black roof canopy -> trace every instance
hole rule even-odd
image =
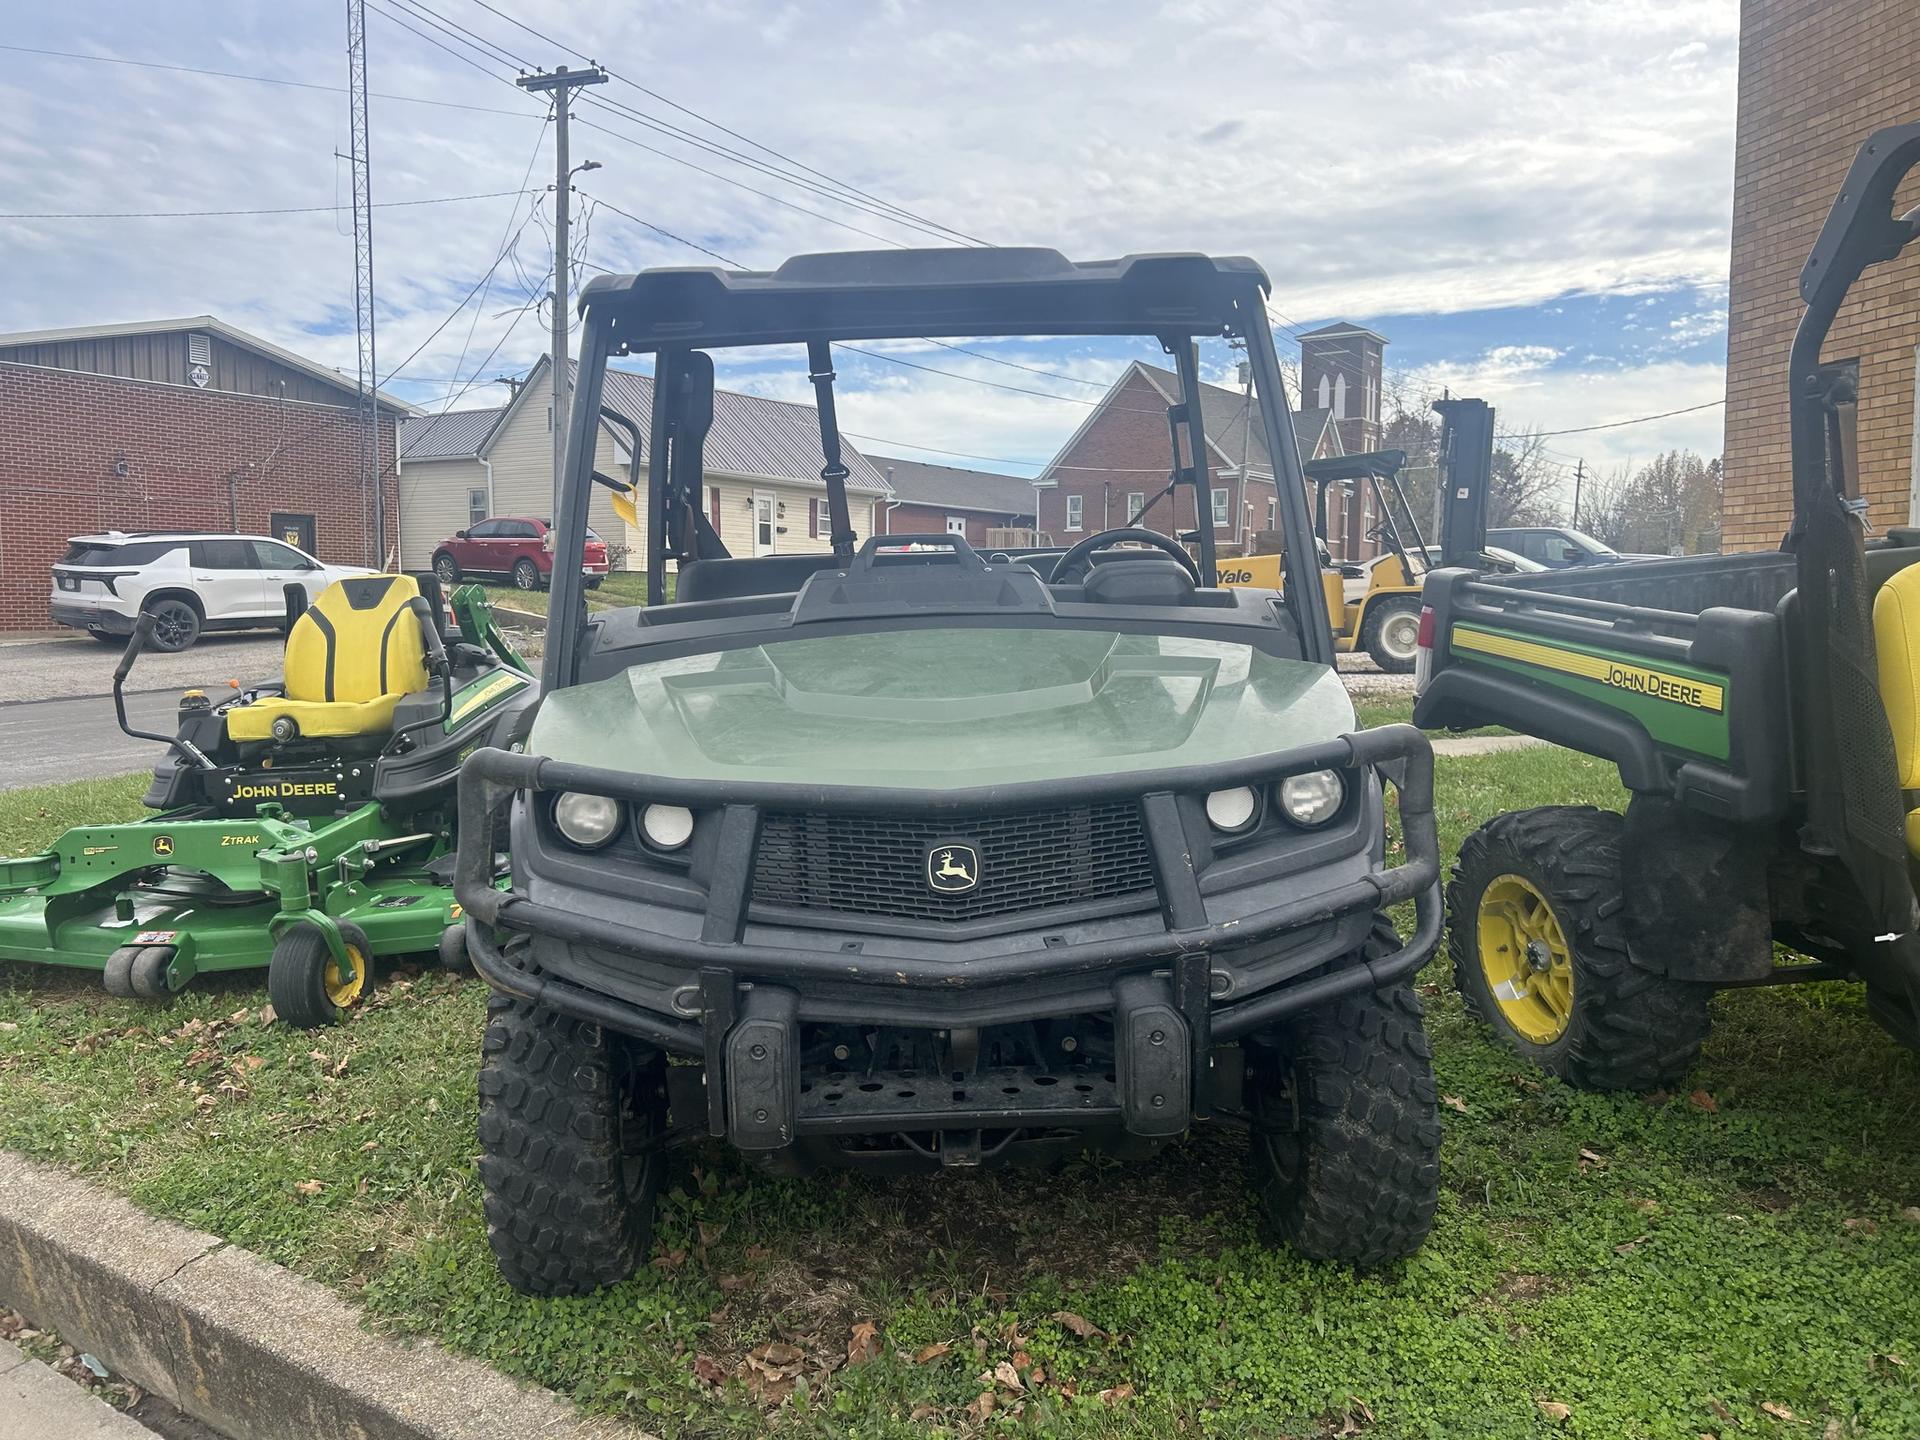
[[[1075,263],[1047,247],[919,249],[797,255],[769,273],[693,266],[651,269],[632,276],[598,276],[580,294],[581,311],[608,327],[617,350],[632,352],[677,347],[712,347],[919,336],[1170,334],[1195,336],[1244,331],[1263,322],[1258,301],[1271,287],[1263,270],[1252,259],[1184,253],[1132,255],[1113,260]]]

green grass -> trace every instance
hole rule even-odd
[[[717,1145],[678,1154],[654,1263],[633,1281],[593,1296],[543,1303],[514,1295],[497,1279],[484,1238],[472,1158],[481,986],[431,973],[391,975],[351,1024],[315,1035],[260,1024],[263,989],[238,978],[159,1010],[109,999],[83,977],[0,966],[0,1144],[95,1176],[155,1211],[198,1224],[357,1295],[383,1323],[428,1335],[673,1438],[766,1434],[764,1411],[735,1381],[715,1391],[694,1377],[696,1356],[729,1374],[769,1340],[797,1346],[806,1390],[779,1412],[780,1433],[802,1436],[1086,1436],[1671,1437],[1914,1437],[1920,1428],[1920,1227],[1902,1212],[1920,1202],[1920,1067],[1866,1020],[1857,991],[1840,985],[1723,994],[1692,1097],[1585,1096],[1539,1076],[1492,1043],[1437,966],[1423,975],[1447,1130],[1440,1218],[1426,1250],[1392,1272],[1361,1278],[1260,1244],[1241,1179],[1244,1139],[1211,1129],[1143,1164],[1083,1158],[1052,1174],[985,1173],[910,1180],[758,1178]],[[1496,811],[1549,801],[1623,802],[1610,769],[1580,755],[1546,749],[1440,762],[1438,812],[1447,847]],[[0,836],[15,849],[102,804],[128,805],[138,786],[0,795]],[[986,1421],[968,1417],[984,1372],[1018,1357],[1045,1370],[1016,1417],[1009,1388]],[[858,1322],[879,1326],[880,1357],[836,1370]],[[1050,1315],[1083,1315],[1105,1334],[1084,1340]],[[913,1352],[945,1341],[949,1354],[914,1365]]]
[[[646,577],[638,572],[614,572],[607,575],[599,587],[586,593],[589,611],[645,605]],[[548,590],[523,591],[510,586],[486,586],[489,603],[541,614],[547,614],[549,598]],[[672,602],[676,577],[668,574],[665,578],[665,594],[667,602]]]

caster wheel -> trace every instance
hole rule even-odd
[[[132,998],[135,994],[131,977],[133,964],[140,952],[140,947],[120,947],[111,953],[107,960],[102,979],[104,987],[109,994],[122,998]]]
[[[471,975],[476,972],[467,949],[465,923],[457,920],[443,931],[438,943],[438,959],[443,970],[454,974]]]
[[[275,945],[268,967],[269,996],[278,1017],[297,1028],[312,1029],[340,1022],[351,1007],[361,999],[371,979],[371,948],[365,933],[357,926],[342,923],[340,930],[348,964],[336,962],[318,929],[303,924],[286,931]]]
[[[168,977],[168,973],[175,951],[169,946],[151,946],[140,949],[136,954],[131,965],[130,981],[134,995],[144,999],[157,1000],[169,998],[171,993]]]

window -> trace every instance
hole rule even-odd
[[[487,490],[483,487],[468,490],[469,527],[485,520],[490,508]]]
[[[819,515],[820,511],[820,502],[818,498],[810,498],[808,502],[808,532],[809,538],[818,539],[820,535]]]
[[[235,538],[230,540],[207,540],[191,542],[192,563],[195,567],[213,570],[254,570],[258,568],[252,545],[247,541]]]
[[[502,535],[505,522],[486,520],[474,525],[469,529],[467,538],[475,540],[481,540],[497,538]]]
[[[1080,532],[1083,527],[1083,513],[1084,497],[1077,494],[1069,494],[1065,496],[1066,512],[1065,530],[1069,532]]]
[[[1276,528],[1277,498],[1269,497],[1266,503],[1266,528],[1270,531]]]
[[[1144,492],[1128,492],[1125,501],[1126,517],[1125,524],[1131,526],[1138,523],[1144,506]]]
[[[1215,488],[1210,491],[1213,528],[1225,528],[1230,524],[1229,490],[1225,488]]]
[[[256,540],[250,542],[260,568],[270,570],[285,571],[306,569],[311,562],[301,552],[289,546],[270,541]]]
[[[495,521],[496,529],[495,533],[498,538],[517,539],[528,539],[539,538],[540,531],[532,522],[523,520]]]
[[[959,536],[965,538],[967,531],[966,517],[949,515],[945,520],[946,533]]]
[[[70,565],[93,566],[141,567],[152,564],[168,553],[181,547],[182,541],[145,541],[121,545],[109,543],[72,543],[61,563]]]
[[[1333,416],[1337,420],[1346,418],[1346,403],[1347,385],[1344,373],[1336,376],[1333,387]]]
[[[719,486],[709,486],[708,491],[708,499],[709,521],[717,536],[721,529],[721,492]]]
[[[1331,394],[1331,381],[1329,376],[1324,373],[1320,376],[1317,392],[1317,400],[1318,408],[1325,410],[1331,408],[1332,403]]]

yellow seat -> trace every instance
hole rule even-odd
[[[340,580],[323,591],[292,627],[286,646],[284,692],[227,711],[227,734],[234,740],[275,739],[274,722],[289,719],[303,738],[340,738],[380,734],[390,727],[397,702],[407,694],[425,689],[430,685],[420,624],[408,604],[420,594],[417,581],[406,575],[377,575]]]
[[[1920,790],[1920,563],[1896,571],[1880,589],[1874,600],[1873,615],[1880,694],[1894,738],[1900,787],[1907,791]],[[1920,857],[1920,809],[1908,813],[1906,834],[1909,853]]]

